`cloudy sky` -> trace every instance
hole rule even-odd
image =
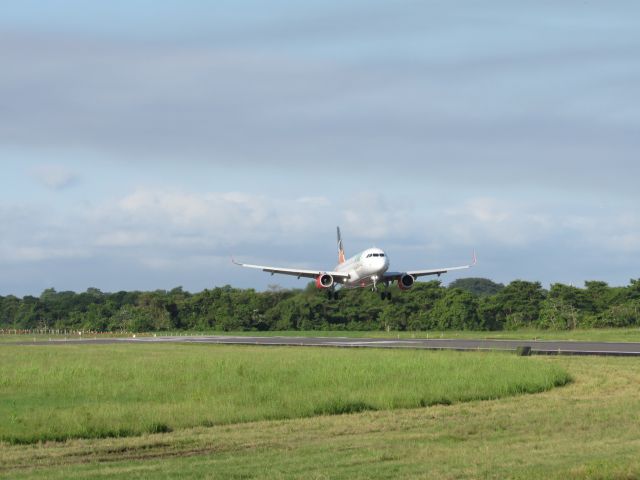
[[[226,284],[263,289],[269,284],[303,287],[305,282],[232,267],[230,255],[247,262],[331,269],[335,263],[335,225],[341,225],[348,254],[373,245],[385,248],[395,269],[440,267],[468,261],[475,247],[480,262],[473,274],[505,283],[517,278],[582,285],[583,280],[600,279],[619,286],[640,275],[640,3],[631,0],[514,2],[506,0],[422,1],[282,1],[126,0],[109,2],[9,0],[0,16],[0,179],[0,294],[38,294],[45,288],[83,290],[93,286],[107,291],[183,287],[192,291]]]

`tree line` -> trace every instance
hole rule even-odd
[[[117,331],[217,330],[221,331],[260,330],[495,330],[530,328],[566,330],[580,328],[640,326],[640,279],[632,279],[626,287],[612,287],[602,281],[587,281],[582,288],[556,283],[546,289],[538,282],[516,280],[505,286],[484,278],[467,278],[454,281],[447,288],[438,281],[416,283],[411,290],[401,292],[393,286],[391,300],[382,300],[377,293],[361,289],[340,291],[339,300],[331,300],[311,282],[305,289],[284,289],[274,286],[263,292],[226,286],[191,294],[180,287],[169,290],[106,293],[92,287],[83,293],[47,289],[38,297],[0,296],[0,329],[63,329],[104,332]]]

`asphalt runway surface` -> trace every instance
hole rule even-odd
[[[272,337],[252,336],[231,336],[170,336],[110,338],[55,340],[17,343],[23,345],[104,344],[130,343],[134,344],[155,343],[192,343],[276,346],[298,346],[360,348],[392,348],[442,350],[475,351],[497,350],[502,351],[515,351],[518,347],[529,346],[532,354],[563,355],[600,355],[623,356],[640,356],[640,343],[610,342],[554,341],[455,339],[405,339],[371,338],[321,337],[292,337],[276,336]]]

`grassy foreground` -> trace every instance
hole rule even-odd
[[[214,479],[279,478],[347,479],[385,478],[446,479],[640,479],[640,363],[635,358],[561,357],[528,359],[566,369],[574,379],[569,385],[537,394],[416,409],[363,412],[349,415],[316,417],[185,429],[165,434],[153,434],[121,439],[94,439],[32,445],[5,445],[0,448],[0,476],[15,479],[207,478]],[[477,358],[476,353],[466,353],[471,358]]]
[[[488,339],[511,340],[555,340],[578,341],[629,342],[640,342],[640,328],[580,329],[566,331],[530,329],[494,331],[458,331],[454,330],[436,331],[301,331],[233,332],[208,332],[207,335],[263,336],[335,337],[362,338],[434,338],[457,339]],[[192,332],[193,335],[202,335],[204,332]],[[177,331],[176,335],[185,334]]]
[[[11,443],[27,443],[74,438],[124,437],[145,433],[168,432],[183,427],[206,426],[270,419],[294,418],[382,409],[409,408],[538,392],[566,383],[569,378],[565,371],[555,365],[512,355],[495,353],[473,354],[446,352],[276,348],[227,346],[149,344],[145,345],[121,345],[6,347],[0,350],[0,431],[0,440]]]
[[[594,341],[619,342],[640,342],[640,328],[635,327],[627,328],[589,329],[580,329],[563,331],[530,329],[495,331],[395,331],[326,331],[322,330],[308,331],[236,331],[232,332],[216,331],[188,331],[157,332],[156,336],[169,335],[220,335],[243,336],[278,336],[373,338],[433,338],[466,339],[541,340]],[[0,334],[0,343],[33,342],[46,342],[50,340],[61,340],[66,339],[70,341],[82,338],[106,338],[131,337],[132,334],[103,334],[97,335],[87,334],[83,337],[78,335],[49,335],[32,334],[28,335]],[[137,336],[150,336],[154,333],[138,333]]]

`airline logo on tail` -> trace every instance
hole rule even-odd
[[[345,262],[345,256],[344,249],[341,237],[340,229],[341,228],[337,227],[337,233],[338,255],[338,264],[341,264]]]

